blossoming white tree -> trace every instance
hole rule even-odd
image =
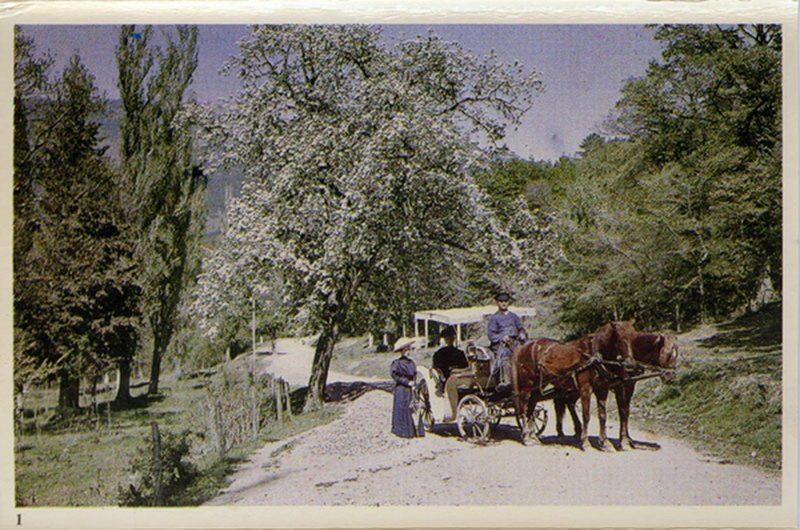
[[[230,205],[226,247],[219,255],[236,256],[237,266],[218,265],[205,279],[216,283],[218,294],[236,282],[229,276],[246,273],[254,286],[280,277],[284,301],[306,316],[308,326],[319,333],[306,408],[320,406],[331,358],[341,327],[354,319],[380,319],[404,311],[416,295],[418,304],[454,299],[455,286],[467,282],[466,260],[535,268],[538,256],[524,256],[490,210],[471,176],[501,140],[507,126],[516,124],[542,86],[535,72],[527,72],[519,65],[504,65],[493,56],[480,59],[432,34],[389,46],[376,28],[361,26],[256,26],[240,44],[240,52],[225,68],[242,80],[242,89],[213,126],[226,162],[243,168],[247,177],[241,196]]]

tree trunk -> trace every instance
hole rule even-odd
[[[79,411],[79,395],[80,381],[78,377],[63,369],[60,374],[58,409],[63,413],[73,413]]]
[[[163,354],[166,348],[165,340],[158,334],[154,339],[151,367],[150,377],[148,389],[148,395],[153,396],[158,394],[159,390],[159,383],[161,363]]]
[[[332,318],[322,331],[316,345],[314,360],[312,366],[312,370],[309,381],[309,392],[306,399],[304,410],[309,411],[316,410],[322,407],[324,402],[324,391],[326,384],[334,347],[338,339],[338,324]]]
[[[117,387],[117,392],[114,401],[117,403],[127,403],[131,401],[132,397],[130,393],[130,382],[132,370],[131,365],[131,359],[125,359],[120,360],[118,368]]]

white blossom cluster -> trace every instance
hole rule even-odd
[[[209,164],[232,164],[244,170],[247,180],[241,195],[229,205],[226,241],[207,262],[196,307],[211,332],[255,291],[280,292],[280,303],[307,316],[309,328],[318,330],[356,318],[382,325],[381,321],[425,304],[458,303],[469,281],[470,263],[483,263],[487,271],[510,270],[512,275],[542,261],[532,244],[520,244],[496,218],[471,175],[487,164],[489,151],[481,146],[498,144],[507,126],[515,124],[542,86],[536,73],[526,73],[520,65],[503,65],[493,56],[481,59],[432,35],[404,42],[390,49],[379,41],[379,29],[363,26],[256,26],[240,44],[240,53],[226,64],[225,71],[242,79],[242,89],[220,114],[202,113],[207,145],[215,146]],[[539,242],[543,223],[529,213],[521,213],[519,224]]]

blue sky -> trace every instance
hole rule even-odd
[[[443,38],[457,42],[480,56],[493,50],[506,62],[517,61],[540,72],[546,91],[539,95],[517,131],[509,131],[507,146],[520,157],[550,160],[574,153],[583,138],[596,131],[620,95],[619,91],[626,78],[643,75],[649,61],[660,56],[659,45],[652,38],[652,30],[634,25],[386,25],[383,32],[389,39],[427,34],[431,28]],[[26,26],[22,30],[34,38],[40,51],[48,50],[56,58],[55,71],[60,70],[72,54],[78,53],[92,72],[101,91],[110,99],[117,98],[114,50],[117,42],[117,27],[98,25],[68,26]],[[220,76],[219,71],[225,60],[237,51],[236,42],[248,32],[247,26],[200,25],[199,46],[199,63],[192,89],[200,101],[211,102],[233,93],[237,87],[237,79]]]

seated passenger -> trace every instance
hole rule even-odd
[[[447,344],[435,352],[433,358],[433,367],[441,371],[445,382],[444,388],[450,407],[450,414],[442,420],[446,422],[453,421],[458,402],[458,388],[469,388],[472,383],[472,373],[465,353],[454,345],[456,332],[452,326],[446,327],[440,334]]]
[[[462,350],[454,346],[456,331],[451,325],[441,330],[440,337],[445,341],[446,345],[438,349],[433,355],[433,367],[439,370],[442,374],[445,382],[450,375],[452,370],[456,368],[465,368],[469,367],[466,355]]]

